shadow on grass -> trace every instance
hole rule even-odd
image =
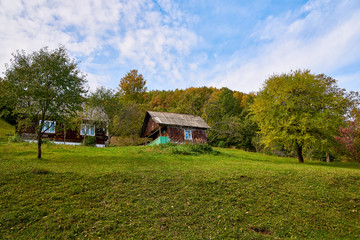
[[[337,168],[353,169],[357,169],[360,170],[360,164],[355,162],[329,162],[331,163],[323,162],[316,162],[312,161],[310,162],[306,162],[304,163],[305,165],[318,166],[328,167]]]

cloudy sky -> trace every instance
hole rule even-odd
[[[99,0],[22,0],[0,0],[0,73],[4,71],[6,63],[10,62],[11,54],[18,49],[23,49],[30,53],[43,47],[55,48],[62,44],[67,48],[71,56],[80,62],[80,69],[86,74],[91,90],[102,85],[116,89],[121,78],[132,69],[136,69],[143,74],[147,82],[148,89],[166,90],[170,89],[205,86],[224,87],[245,92],[258,91],[266,78],[274,73],[288,72],[293,69],[311,69],[313,73],[324,73],[338,80],[338,84],[348,90],[360,91],[360,0],[354,0],[224,0]]]

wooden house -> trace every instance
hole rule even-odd
[[[210,128],[209,126],[201,117],[192,115],[163,112],[148,111],[145,116],[141,132],[141,137],[151,138],[153,140],[152,144],[157,144],[169,142],[182,144],[187,142],[196,143],[207,143],[207,139],[206,130]]]
[[[43,140],[48,140],[52,142],[57,144],[80,145],[83,141],[85,137],[90,136],[95,137],[95,143],[97,147],[105,147],[108,139],[107,124],[108,121],[106,116],[101,111],[94,109],[87,109],[87,110],[79,114],[81,120],[78,124],[78,126],[72,126],[72,128],[65,126],[61,123],[56,121],[56,119],[49,118],[44,121],[43,133]],[[23,140],[31,142],[36,141],[36,134],[35,130],[36,128],[35,124],[40,124],[40,122],[24,128],[17,128],[17,132]]]

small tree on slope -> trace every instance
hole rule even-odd
[[[18,116],[19,125],[28,126],[35,125],[38,144],[38,158],[41,158],[41,149],[42,137],[46,130],[45,120],[52,119],[61,122],[61,119],[67,118],[72,115],[77,111],[81,110],[81,104],[83,101],[83,95],[86,91],[84,85],[86,82],[85,77],[79,70],[76,62],[69,57],[65,48],[62,46],[54,50],[50,50],[46,47],[34,52],[31,54],[26,54],[24,50],[13,53],[13,58],[10,65],[6,65],[5,77],[1,81],[0,93],[3,99],[2,103],[13,107],[13,113]]]

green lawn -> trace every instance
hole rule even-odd
[[[0,118],[0,141],[7,141],[9,134],[13,134],[15,133],[15,129],[14,126],[11,125],[4,120]]]
[[[300,165],[296,159],[275,157],[235,150],[217,149],[221,154],[189,155],[175,155],[158,148],[140,147],[117,147],[105,149],[86,147],[43,145],[43,160],[36,159],[36,145],[23,143],[17,144],[0,143],[0,239],[98,239],[256,239],[360,239],[360,165],[355,163],[331,163],[309,162]]]

